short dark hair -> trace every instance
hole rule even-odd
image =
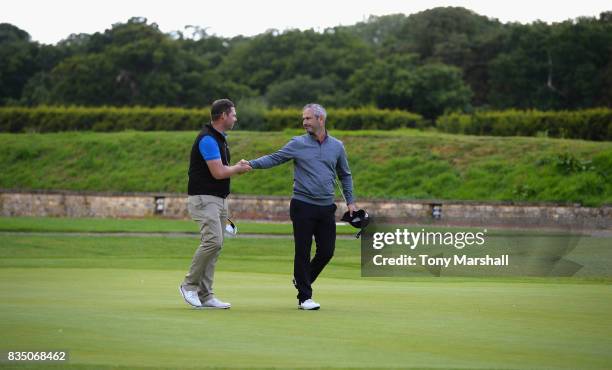
[[[212,103],[211,110],[211,121],[215,121],[221,117],[223,113],[229,114],[231,112],[231,108],[235,107],[234,103],[228,99],[220,99],[216,100]]]

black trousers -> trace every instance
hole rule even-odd
[[[290,204],[290,216],[292,221],[295,247],[294,266],[294,277],[298,292],[297,299],[302,302],[312,297],[312,284],[333,256],[335,248],[336,230],[335,215],[336,205],[320,206],[307,203],[293,198]],[[315,256],[311,259],[311,249],[313,235],[316,243]]]

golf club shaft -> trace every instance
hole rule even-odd
[[[334,178],[334,182],[338,188],[340,192],[345,203],[347,203],[346,199],[344,195],[343,191],[340,186],[336,180],[336,178]]]

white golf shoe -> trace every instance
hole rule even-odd
[[[230,303],[224,302],[221,301],[216,298],[212,298],[208,300],[207,300],[203,303],[201,308],[208,309],[228,309],[232,306],[231,305]]]
[[[308,299],[298,304],[298,308],[304,310],[317,310],[320,308],[320,304],[316,302],[311,299]]]
[[[188,291],[184,289],[182,285],[179,285],[179,290],[182,296],[186,302],[187,303],[191,306],[197,308],[201,308],[202,304],[199,299],[198,295],[196,291]]]

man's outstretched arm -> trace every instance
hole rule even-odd
[[[242,162],[241,163],[249,164],[253,169],[265,169],[273,167],[279,165],[288,161],[294,158],[294,156],[297,144],[298,144],[295,138],[290,141],[283,147],[277,151],[268,155],[266,155],[256,159]]]
[[[215,160],[210,160],[206,161],[208,167],[213,177],[218,180],[229,178],[237,174],[241,174],[250,171],[251,167],[247,164],[240,162],[232,166],[225,166],[219,158]]]
[[[212,176],[217,180],[229,178],[234,175],[249,171],[252,168],[247,164],[239,163],[233,166],[227,166],[222,163],[221,157],[218,145],[214,139],[210,136],[206,136],[200,140],[199,147],[200,152],[207,165]]]

